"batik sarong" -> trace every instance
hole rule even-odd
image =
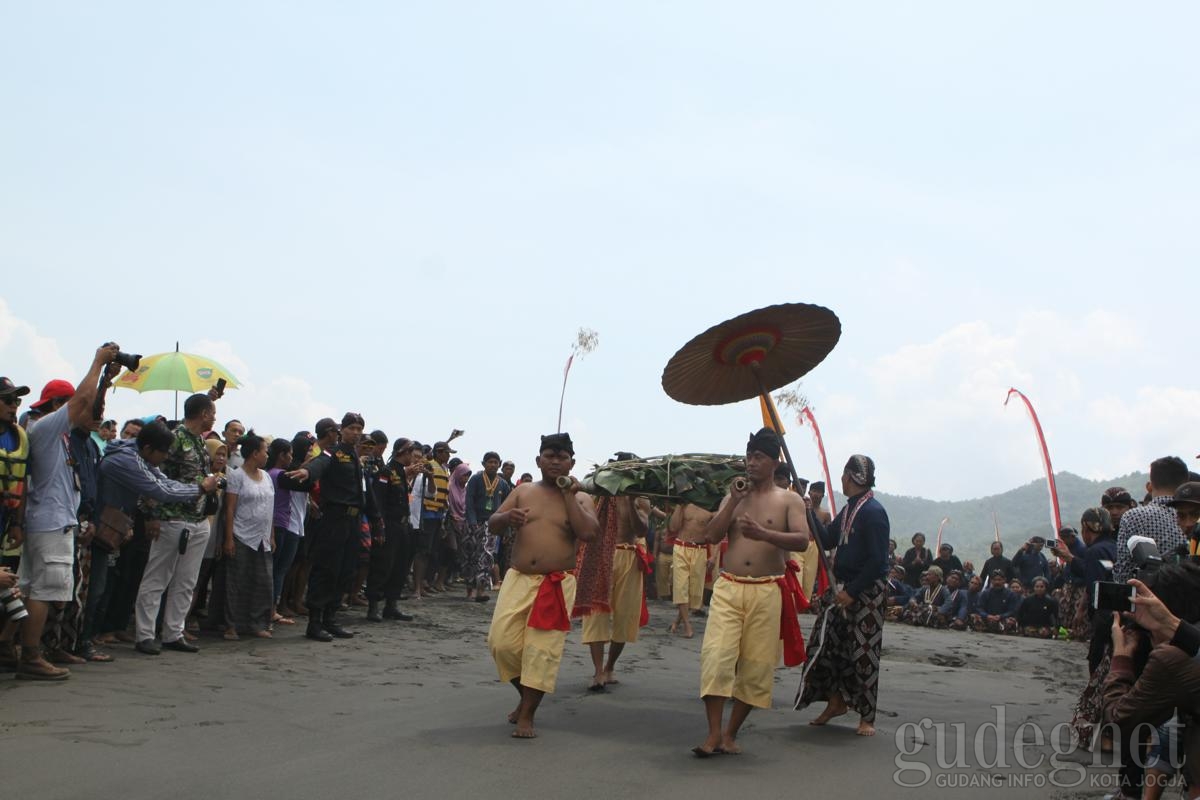
[[[460,563],[460,574],[468,588],[473,588],[479,591],[488,591],[491,587],[493,559],[490,538],[486,523],[474,525],[464,522],[461,531],[458,551]]]
[[[1110,670],[1111,660],[1111,648],[1105,648],[1104,654],[1097,667],[1092,673],[1077,702],[1071,721],[1071,727],[1080,747],[1087,748],[1094,746],[1094,739],[1100,730],[1103,708],[1103,686]]]
[[[91,559],[90,545],[82,546],[77,538],[75,545],[75,554],[73,566],[73,584],[71,600],[63,605],[61,609],[52,608],[43,632],[42,647],[47,652],[61,651],[67,653],[76,653],[80,648],[88,590],[90,581]]]
[[[886,581],[878,580],[844,609],[834,601],[835,591],[831,586],[822,597],[821,610],[808,640],[808,660],[803,669],[794,707],[797,711],[816,701],[827,701],[836,693],[840,694],[848,707],[858,713],[864,722],[872,723],[875,718],[879,687],[880,661],[886,588]]]

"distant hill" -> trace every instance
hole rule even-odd
[[[943,518],[949,517],[942,540],[951,543],[960,559],[973,561],[978,568],[988,555],[990,544],[995,539],[993,515],[995,511],[1006,555],[1010,556],[1015,549],[1031,535],[1050,536],[1049,501],[1044,479],[1038,479],[1018,488],[992,496],[962,501],[932,501],[924,498],[877,493],[877,497],[887,510],[891,523],[892,537],[898,542],[898,551],[902,552],[909,547],[912,534],[919,531],[926,535],[927,545],[933,550],[939,524]],[[1056,473],[1056,481],[1063,524],[1078,528],[1080,515],[1087,508],[1097,506],[1104,490],[1110,486],[1125,486],[1139,501],[1149,477],[1143,472],[1106,480],[1092,481],[1068,472]]]

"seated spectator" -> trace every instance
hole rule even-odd
[[[928,625],[933,616],[941,605],[945,602],[945,588],[942,584],[942,574],[940,568],[931,565],[925,572],[922,578],[925,587],[916,590],[907,605],[901,620],[911,625],[922,626]]]
[[[975,568],[972,561],[966,560],[968,561],[963,561],[963,580],[965,586],[976,574]]]
[[[961,630],[966,628],[966,624],[973,615],[979,615],[979,606],[982,595],[983,587],[983,579],[978,575],[973,575],[968,581],[968,589],[964,606],[964,610],[963,619],[964,625],[955,629]]]
[[[1058,627],[1058,603],[1047,594],[1048,582],[1045,578],[1037,578],[1034,582],[1033,594],[1023,599],[1017,613],[1017,622],[1022,634],[1029,637],[1052,638]]]
[[[949,576],[950,573],[956,571],[961,573],[963,569],[963,565],[961,561],[958,557],[953,555],[953,547],[947,543],[943,543],[939,548],[938,555],[931,564],[940,568],[944,576]]]
[[[1021,546],[1013,558],[1012,565],[1018,579],[1026,590],[1032,589],[1034,579],[1038,577],[1049,578],[1049,564],[1042,550],[1046,542],[1042,537],[1034,536]]]
[[[921,587],[925,570],[931,565],[933,557],[929,549],[925,547],[925,535],[919,532],[913,535],[911,539],[913,546],[907,550],[903,557],[902,562],[906,570],[906,582],[914,589]]]
[[[968,590],[963,587],[963,577],[960,571],[952,571],[946,578],[945,600],[938,608],[930,623],[930,627],[960,630],[965,629],[966,619]]]
[[[885,619],[892,621],[899,620],[911,598],[912,590],[905,581],[905,569],[901,564],[895,564],[890,571],[887,587]]]
[[[1020,597],[1016,595],[1006,586],[1004,573],[997,571],[991,575],[988,588],[981,593],[977,613],[968,617],[968,625],[974,630],[982,632],[1003,633],[1014,633],[1017,628],[1016,614],[1020,603]]]
[[[1010,581],[1016,574],[1011,561],[1003,555],[1003,546],[1001,542],[995,540],[990,547],[991,557],[985,561],[979,574],[990,583],[990,576],[997,571],[1002,572],[1006,582]]]

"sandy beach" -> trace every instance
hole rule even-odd
[[[229,642],[204,638],[201,653],[142,656],[126,645],[111,648],[117,663],[84,665],[62,686],[0,678],[0,716],[6,797],[75,798],[352,798],[617,797],[702,798],[819,796],[1102,797],[1114,771],[1090,769],[1082,779],[1074,764],[1091,759],[1090,753],[1073,753],[1053,762],[1050,742],[1020,748],[1028,770],[1015,761],[1012,745],[1017,727],[1028,721],[1023,741],[1033,742],[1067,719],[1085,676],[1083,645],[887,626],[877,735],[870,740],[854,736],[856,718],[844,717],[821,729],[806,724],[818,710],[792,711],[799,671],[782,669],[776,673],[775,709],[753,712],[740,739],[745,754],[698,760],[689,751],[705,734],[702,704],[697,695],[703,619],[691,641],[666,633],[674,609],[651,601],[651,624],[620,660],[619,685],[600,695],[586,692],[592,668],[577,625],[570,636],[556,694],[547,698],[538,715],[538,740],[511,740],[505,716],[515,704],[516,692],[499,682],[484,644],[492,606],[464,602],[458,593],[407,605],[418,616],[414,623],[366,624],[360,609],[343,615],[358,637],[329,645],[306,641],[301,626],[279,628],[276,640]],[[1005,766],[993,766],[996,735],[974,740],[982,724],[996,721],[995,704],[1004,704]],[[962,723],[967,752],[956,759],[952,745],[939,748],[933,723]],[[926,719],[923,741],[916,727]]]

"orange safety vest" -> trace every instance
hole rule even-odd
[[[18,508],[24,494],[30,454],[28,436],[22,427],[14,425],[18,438],[18,445],[15,451],[0,450],[0,501],[6,509],[13,510]]]
[[[432,480],[435,491],[432,497],[428,496],[423,498],[423,510],[437,514],[446,508],[448,500],[448,488],[450,475],[447,469],[437,461],[432,459],[427,462],[433,467]]]

